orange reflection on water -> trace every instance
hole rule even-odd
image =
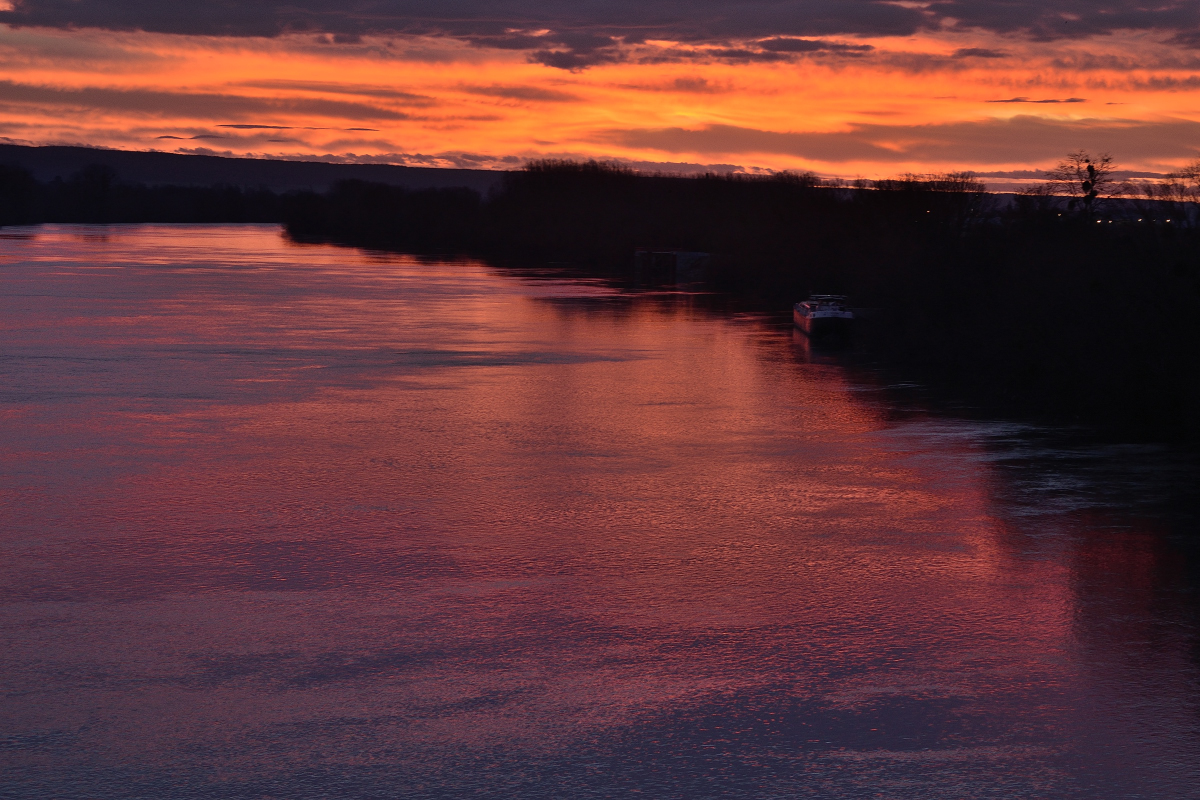
[[[12,762],[31,786],[51,773],[159,780],[169,787],[207,787],[215,768],[237,797],[264,773],[295,795],[315,762],[334,783],[416,775],[435,794],[522,785],[533,795],[654,786],[639,763],[682,786],[843,792],[874,786],[897,796],[922,796],[934,786],[1005,785],[1066,796],[1094,785],[1186,786],[1195,716],[1138,714],[1135,700],[1156,692],[1089,645],[1104,621],[1089,612],[1098,602],[1135,620],[1155,620],[1156,580],[1109,581],[1085,565],[1112,560],[1058,514],[1035,519],[1000,503],[987,427],[920,414],[894,422],[881,395],[834,364],[798,360],[790,333],[768,317],[713,313],[699,299],[622,295],[602,286],[503,273],[474,262],[437,264],[331,248],[287,246],[272,228],[116,228],[102,241],[57,228],[4,247],[16,289],[3,300],[8,415],[4,425],[5,595],[10,646],[1,658],[15,688],[4,726],[34,738],[67,731],[69,745],[31,746]],[[1196,677],[1182,641],[1169,641],[1160,662],[1177,694]],[[1150,651],[1125,632],[1117,637],[1128,659]],[[1153,735],[1132,746],[1122,739],[1130,720]],[[1143,550],[1148,576],[1166,554]]]

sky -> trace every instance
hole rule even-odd
[[[792,0],[699,0],[293,0],[287,3],[222,0],[0,0],[0,140],[19,144],[78,144],[111,148],[502,169],[540,158],[602,159],[657,171],[808,170],[827,177],[870,178],[960,170],[1018,179],[1079,148],[1110,153],[1126,171],[1166,173],[1200,157],[1200,0]]]

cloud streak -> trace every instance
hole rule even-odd
[[[134,89],[86,88],[63,88],[23,84],[10,81],[0,81],[0,102],[9,104],[68,107],[92,111],[120,112],[151,116],[170,116],[193,119],[208,118],[236,118],[274,113],[354,120],[404,120],[408,114],[367,104],[320,98],[302,98],[286,99],[211,93],[172,92]]]
[[[429,96],[404,91],[389,87],[376,86],[330,81],[310,81],[279,79],[260,80],[239,81],[235,86],[279,91],[289,91],[351,95],[363,97],[372,97],[400,102],[406,105],[424,107],[437,104],[436,99]]]
[[[1084,103],[1087,99],[1076,97],[1071,97],[1063,99],[1033,99],[1021,96],[1007,99],[989,100],[985,102],[996,104],[1064,104]]]
[[[712,125],[697,129],[676,128],[604,131],[596,136],[599,140],[629,148],[712,157],[745,157],[757,155],[785,155],[834,164],[850,162],[906,163],[915,162],[978,165],[1015,163],[1033,160],[1049,161],[1080,147],[1117,152],[1125,159],[1174,159],[1194,157],[1200,150],[1200,122],[1181,120],[1150,122],[1130,120],[1055,120],[1032,116],[1020,116],[1005,120],[996,119],[926,125],[883,125],[861,124],[838,132],[774,132],[729,125]]]
[[[471,94],[522,101],[563,103],[568,102],[576,102],[580,100],[579,96],[566,92],[533,86],[512,86],[493,85],[489,86],[463,86],[461,90]]]

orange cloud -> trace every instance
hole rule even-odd
[[[810,169],[826,175],[871,176],[953,169],[1012,170],[1044,168],[1063,152],[1081,146],[1113,152],[1126,168],[1164,171],[1195,157],[1200,110],[1199,58],[1183,47],[1164,45],[1154,32],[1121,32],[1106,37],[1054,43],[956,29],[901,38],[777,37],[725,45],[650,40],[624,44],[622,59],[573,73],[534,62],[528,51],[442,37],[360,37],[343,41],[298,34],[264,38],[0,27],[0,136],[10,141],[284,157],[504,168],[537,157],[601,158],[637,163],[733,163],[748,169]]]

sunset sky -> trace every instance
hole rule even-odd
[[[507,169],[537,157],[614,159],[650,169],[800,169],[846,178],[964,169],[990,175],[1046,168],[1071,149],[1107,150],[1128,171],[1166,172],[1200,156],[1200,1],[1081,0],[825,0],[710,2],[559,0],[295,0],[291,3],[136,0],[0,0],[0,140],[22,144],[77,144],[130,149]]]

